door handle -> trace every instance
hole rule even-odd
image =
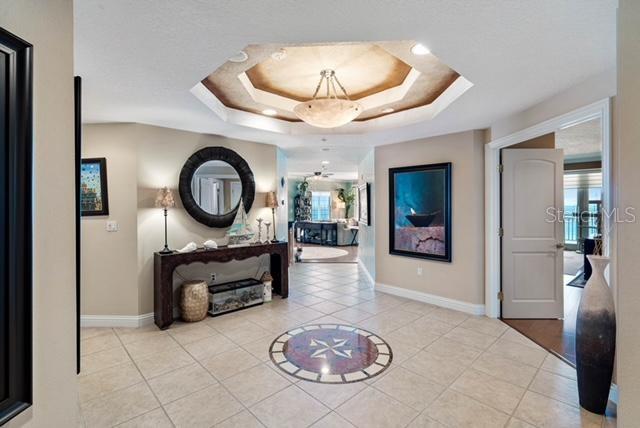
[[[556,243],[555,246],[557,249],[561,249],[565,248],[565,244],[563,243]]]

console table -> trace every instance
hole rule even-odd
[[[242,260],[266,254],[270,254],[270,272],[273,278],[273,290],[283,298],[288,298],[288,270],[289,262],[287,242],[279,242],[263,244],[253,244],[241,247],[222,247],[210,250],[201,249],[188,253],[181,253],[175,252],[168,254],[154,253],[154,319],[157,326],[162,329],[168,328],[173,323],[173,272],[177,266],[190,264],[196,262],[228,262],[234,260]]]

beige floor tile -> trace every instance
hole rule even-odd
[[[334,313],[332,315],[345,321],[351,323],[356,323],[364,320],[373,316],[373,314],[369,312],[357,309],[352,307],[347,308],[342,310]]]
[[[129,420],[159,407],[159,404],[145,383],[142,382],[124,389],[117,391],[104,397],[93,400],[82,405],[82,412],[87,427],[110,427]]]
[[[332,412],[325,416],[316,423],[312,425],[312,428],[355,428],[353,425],[343,418],[336,413]]]
[[[199,364],[195,363],[190,365],[154,378],[147,382],[161,404],[166,404],[217,383],[217,381],[205,370]]]
[[[223,380],[242,372],[261,363],[261,361],[243,349],[240,348],[222,353],[208,359],[202,361],[203,366],[216,378],[219,380]]]
[[[80,334],[81,340],[88,339],[94,337],[111,333],[113,330],[112,328],[100,327],[81,327]]]
[[[160,336],[156,336],[150,337],[127,344],[125,346],[131,357],[135,361],[148,357],[150,355],[155,355],[159,353],[165,352],[169,349],[174,349],[179,348],[178,343],[173,338],[168,335],[164,335]]]
[[[81,403],[96,399],[138,383],[143,380],[138,370],[132,362],[127,362],[120,365],[104,369],[82,377],[78,377],[78,395]]]
[[[224,352],[229,351],[233,349],[237,349],[239,346],[222,334],[217,334],[212,336],[184,345],[185,350],[198,361],[202,361]]]
[[[412,312],[422,315],[426,315],[439,307],[426,303],[415,301],[411,301],[401,305],[400,308],[405,311]]]
[[[294,385],[292,385],[270,397],[253,406],[250,410],[258,419],[262,423],[267,427],[272,428],[297,428],[310,426],[329,412],[329,409]]]
[[[547,354],[547,352],[539,347],[538,349],[502,338],[499,338],[489,349],[490,352],[496,354],[503,355],[516,361],[538,368],[541,366]]]
[[[537,427],[554,428],[593,428],[600,427],[602,422],[602,417],[594,414],[560,402],[531,391],[527,391],[515,412],[514,416]]]
[[[321,303],[326,301],[326,299],[321,298],[316,295],[305,295],[298,296],[293,295],[295,296],[290,297],[291,300],[296,303],[305,306],[310,306]]]
[[[554,399],[579,408],[579,403],[577,381],[540,369],[528,389]]]
[[[169,404],[164,406],[165,409],[170,418],[177,428],[207,428],[232,416],[242,411],[243,409],[242,405],[236,400],[220,385],[216,384],[175,401]]]
[[[419,348],[422,348],[430,344],[441,337],[437,334],[426,331],[423,327],[412,324],[408,324],[392,332],[384,338],[396,342],[402,342],[407,345]]]
[[[489,347],[496,341],[496,337],[464,328],[460,327],[455,328],[443,336],[468,346],[470,346],[481,350],[485,350]]]
[[[572,367],[552,354],[548,354],[541,368],[544,370],[566,377],[570,379],[577,380],[576,369]]]
[[[255,341],[244,345],[241,347],[263,362],[267,362],[270,361],[269,349],[275,337],[269,336],[264,337]]]
[[[416,326],[434,334],[443,335],[447,333],[456,327],[456,325],[440,321],[436,319],[430,318],[423,316],[413,322]]]
[[[528,346],[535,349],[542,349],[540,346],[512,328],[508,328],[505,332],[501,337],[503,339],[523,345]]]
[[[321,317],[325,315],[325,314],[319,311],[309,308],[303,308],[288,313],[288,317],[289,317],[300,322],[308,322]]]
[[[414,346],[409,345],[401,341],[397,341],[390,337],[385,335],[384,339],[388,344],[391,348],[392,352],[392,362],[394,365],[398,365],[420,352],[421,349]]]
[[[501,380],[505,381],[524,388],[527,388],[537,372],[536,368],[516,361],[501,355],[487,352],[481,355],[478,359],[473,362],[472,367],[477,370]]]
[[[194,323],[185,325],[175,328],[171,328],[168,332],[179,344],[184,345],[193,342],[218,334],[218,332],[208,326],[204,323]]]
[[[97,335],[81,340],[81,355],[83,356],[106,350],[122,346],[122,345],[115,333],[110,329],[105,333]]]
[[[304,381],[300,381],[296,385],[328,407],[332,409],[335,409],[364,389],[367,385],[361,382],[350,383],[346,384],[335,385]]]
[[[506,427],[507,428],[536,428],[534,426],[514,417],[512,417]]]
[[[497,337],[501,336],[509,327],[504,323],[500,320],[486,317],[482,316],[481,317],[471,316],[459,326],[469,330]]]
[[[407,360],[401,363],[401,366],[426,378],[442,385],[449,385],[466,369],[466,365],[461,364],[446,357],[428,353],[424,351],[420,352]]]
[[[292,383],[274,370],[264,365],[259,365],[242,372],[223,381],[223,383],[232,394],[246,406],[249,407],[285,388]]]
[[[451,389],[473,398],[486,405],[509,414],[513,412],[517,406],[525,391],[525,389],[504,381],[498,379],[473,369],[468,369],[451,385]]]
[[[369,298],[365,297],[364,298],[354,295],[342,295],[329,300],[331,301],[345,306],[352,307],[358,305],[369,300]]]
[[[450,324],[458,325],[465,321],[465,320],[469,318],[469,315],[465,313],[445,308],[438,308],[433,311],[429,312],[426,316],[433,319]]]
[[[311,294],[319,292],[325,290],[322,288],[311,285],[307,285],[309,286],[305,286],[298,288],[298,290],[304,293]]]
[[[469,365],[482,353],[475,348],[468,346],[444,337],[442,337],[435,341],[425,348],[425,351],[429,353],[455,362],[461,365]]]
[[[173,347],[161,352],[149,355],[135,362],[143,376],[147,379],[151,379],[169,372],[194,363],[194,359],[179,346],[174,348]]]
[[[418,412],[371,387],[367,388],[345,403],[337,409],[337,413],[357,427],[362,428],[374,428],[378,427],[383,428],[403,427],[409,424],[410,421],[417,416]]]
[[[444,386],[428,380],[428,379],[413,373],[401,367],[397,367],[373,383],[373,387],[383,392],[401,402],[418,411],[422,411],[432,402],[437,398],[444,389]]]
[[[216,428],[261,428],[265,427],[248,411],[246,410],[227,419],[220,423],[215,425]]]
[[[158,408],[128,421],[116,426],[119,428],[172,428],[173,425],[162,408]]]
[[[159,329],[155,324],[151,324],[136,328],[116,328],[114,329],[121,341],[125,344],[131,343],[139,340],[146,339],[151,337],[167,335],[167,332]]]
[[[408,428],[446,428],[446,427],[430,417],[428,415],[426,411],[417,416],[408,426]]]
[[[251,322],[246,318],[247,314],[242,311],[226,314],[220,316],[212,317],[207,318],[204,322],[209,326],[220,332],[234,330],[242,327],[247,325]]]
[[[329,301],[324,302],[320,303],[310,306],[310,308],[321,312],[325,314],[331,314],[337,312],[346,308],[346,306],[336,303]]]
[[[263,337],[271,335],[271,333],[254,323],[251,323],[236,329],[230,330],[226,330],[222,332],[225,336],[234,342],[239,345],[246,344],[257,340]]]
[[[507,422],[509,418],[507,414],[500,412],[473,399],[451,390],[447,390],[435,401],[427,411],[427,413],[430,417],[447,426],[458,427],[462,428],[466,427],[473,428],[502,428]]]
[[[86,355],[81,357],[81,371],[80,376],[85,376],[94,372],[128,362],[131,360],[123,347],[117,347]]]

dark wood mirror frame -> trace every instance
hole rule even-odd
[[[223,161],[229,164],[238,172],[242,186],[242,199],[246,213],[248,213],[253,203],[255,196],[255,183],[253,174],[247,162],[236,152],[227,148],[218,146],[204,148],[196,152],[188,158],[183,167],[180,174],[179,185],[179,194],[185,209],[195,220],[210,227],[219,228],[229,227],[233,222],[237,213],[238,205],[228,213],[221,215],[217,215],[211,214],[205,211],[198,205],[193,197],[191,183],[196,170],[203,164],[208,161],[217,160]]]
[[[0,121],[0,188],[4,189],[0,201],[0,273],[2,284],[0,288],[0,426],[4,424],[32,405],[32,253],[33,245],[32,222],[32,159],[33,150],[32,117],[33,105],[32,101],[33,49],[31,44],[0,28]]]

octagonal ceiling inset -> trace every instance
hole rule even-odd
[[[249,45],[243,49],[244,55],[224,63],[194,87],[191,91],[226,122],[284,133],[327,133],[326,129],[315,128],[301,121],[292,110],[297,104],[312,98],[320,78],[320,72],[325,69],[335,70],[336,75],[351,99],[360,102],[363,111],[353,122],[338,128],[334,132],[355,133],[404,125],[409,123],[431,119],[471,87],[471,83],[432,54],[415,55],[410,52],[416,41],[396,41],[392,42],[320,44],[290,46],[273,44]]]

